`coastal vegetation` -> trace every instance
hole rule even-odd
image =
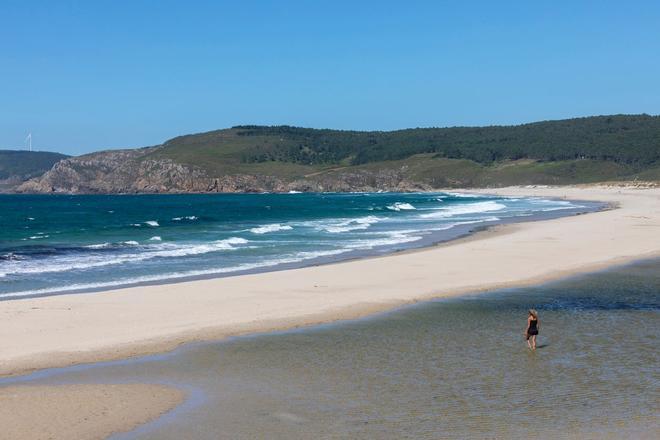
[[[24,192],[151,192],[322,191],[416,190],[449,187],[492,187],[510,185],[587,183],[618,180],[660,180],[660,116],[642,115],[599,116],[540,122],[511,126],[416,128],[393,131],[353,131],[277,126],[246,125],[177,137],[157,146],[132,150],[118,150],[93,153],[60,162],[41,178],[32,180],[18,189]]]
[[[513,126],[418,128],[394,131],[349,131],[281,126],[259,126],[249,125],[174,138],[152,153],[149,157],[163,157],[207,170],[211,175],[221,175],[243,173],[281,176],[287,178],[326,175],[336,176],[350,172],[389,170],[403,173],[407,178],[434,186],[497,186],[513,184],[554,184],[642,178],[649,180],[660,180],[660,117],[645,115],[612,115],[539,122]]]
[[[63,154],[50,152],[37,152],[14,150],[0,150],[0,189],[4,187],[10,186],[41,175],[50,169],[56,162],[69,157]]]

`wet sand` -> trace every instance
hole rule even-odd
[[[302,269],[152,286],[135,287],[93,293],[36,298],[0,302],[0,340],[0,375],[16,374],[36,369],[113,359],[169,350],[184,342],[214,339],[232,335],[286,328],[358,317],[421,300],[537,283],[660,254],[660,189],[589,187],[560,187],[556,188],[511,188],[496,190],[499,194],[556,197],[616,203],[617,209],[551,220],[499,226],[464,239],[417,251]]]
[[[157,417],[181,403],[184,399],[184,393],[176,389],[158,385],[134,384],[116,384],[110,385],[88,384],[43,386],[23,385],[0,387],[0,439],[27,440],[48,439],[52,440],[87,439],[103,439],[114,433],[128,431]]]
[[[546,284],[424,302],[366,318],[299,329],[230,338],[223,341],[189,344],[169,353],[99,364],[38,372],[28,377],[0,379],[0,385],[22,383],[56,386],[74,383],[160,383],[185,390],[188,397],[184,404],[160,418],[127,433],[114,436],[113,440],[319,439],[463,439],[467,438],[546,439],[564,438],[589,439],[656,439],[660,433],[660,384],[657,373],[660,357],[656,344],[660,335],[660,258]],[[538,350],[529,351],[522,335],[529,307],[537,308],[541,323]]]

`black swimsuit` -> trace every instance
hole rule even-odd
[[[535,319],[530,321],[528,332],[527,331],[528,335],[538,335],[537,320]]]

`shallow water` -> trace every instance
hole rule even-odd
[[[184,387],[189,393],[189,401],[168,415],[117,439],[380,438],[656,438],[660,433],[660,351],[657,347],[660,335],[660,259],[540,286],[507,290],[456,299],[427,302],[370,318],[284,332],[234,338],[224,342],[189,345],[168,354],[118,362],[56,370],[31,376],[33,381],[51,383],[86,382],[155,382]],[[539,310],[541,326],[538,351],[528,351],[522,336],[529,307]]]

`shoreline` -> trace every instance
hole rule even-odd
[[[8,385],[0,388],[0,423],[3,427],[2,438],[24,438],[28,439],[45,438],[53,439],[60,438],[106,438],[114,434],[129,432],[139,426],[156,419],[181,404],[185,399],[185,393],[174,388],[161,385],[131,383],[129,384]]]
[[[574,203],[591,205],[574,208],[545,212],[540,212],[524,217],[508,217],[494,221],[488,221],[483,223],[459,225],[446,230],[438,231],[419,241],[415,241],[408,244],[389,246],[375,250],[358,250],[346,255],[318,257],[314,259],[290,263],[283,263],[272,266],[268,266],[223,273],[211,273],[203,275],[189,275],[181,277],[164,278],[150,281],[138,281],[94,287],[82,287],[77,289],[30,293],[22,292],[12,292],[0,297],[0,302],[65,295],[72,295],[94,293],[138,287],[169,285],[204,280],[210,280],[290,270],[329,265],[417,252],[421,252],[459,240],[465,239],[505,225],[513,225],[531,222],[544,221],[616,209],[616,203],[600,203],[596,201],[578,200],[570,200]],[[564,200],[556,197],[544,197],[547,199]]]
[[[620,203],[619,208],[549,220],[499,225],[434,246],[304,268],[204,280],[116,289],[83,295],[75,294],[19,299],[0,303],[0,312],[5,318],[0,334],[9,344],[1,351],[0,376],[18,375],[39,369],[118,359],[168,351],[186,342],[211,340],[250,333],[264,332],[357,318],[424,300],[533,284],[660,255],[660,243],[653,243],[653,227],[660,227],[660,190],[652,189],[555,187],[551,188],[512,188],[464,191],[474,193],[540,196]],[[542,261],[529,261],[546,250],[559,258]],[[475,272],[469,269],[471,263],[479,267]],[[618,246],[602,246],[614,240]],[[24,328],[32,330],[26,336]]]

